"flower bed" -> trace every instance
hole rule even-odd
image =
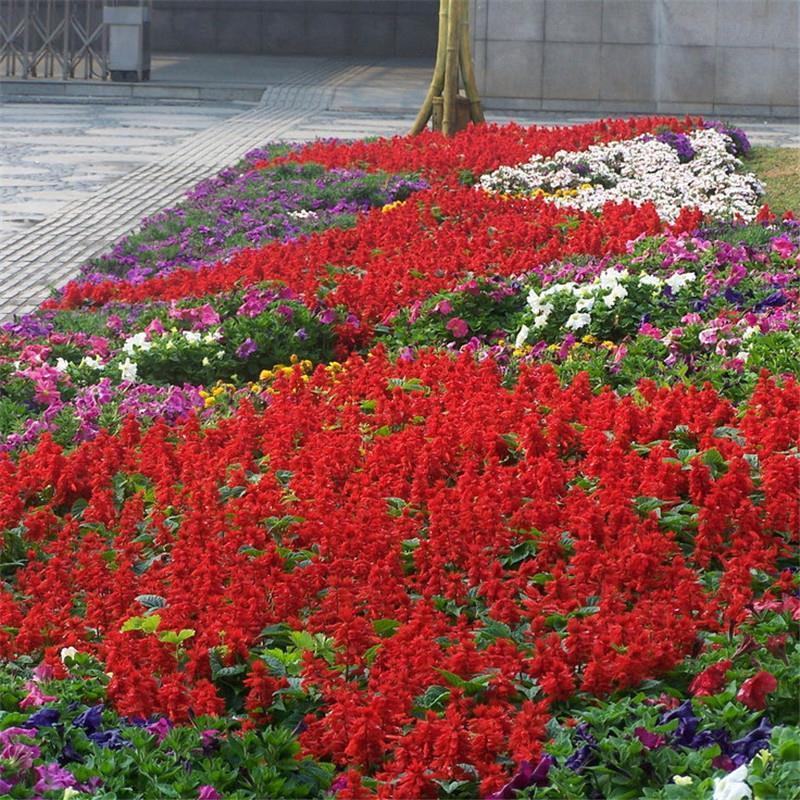
[[[690,119],[599,123],[554,131],[487,126],[460,135],[257,151],[119,244],[35,313],[6,327],[0,339],[0,514],[0,680],[0,789],[14,797],[493,797],[783,797],[798,783],[799,603],[797,575],[800,391],[797,379],[800,225],[755,210],[756,186],[725,148],[742,149],[742,133]],[[684,163],[705,190],[706,208],[640,188],[581,201],[618,168],[632,186],[651,150],[672,167]],[[730,184],[749,187],[748,209],[713,197],[722,161]]]

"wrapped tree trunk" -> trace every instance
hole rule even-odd
[[[485,121],[475,79],[471,53],[469,27],[468,0],[440,0],[437,51],[433,76],[426,97],[410,131],[411,136],[420,133],[431,119],[433,130],[440,130],[450,137],[469,122],[478,123]],[[463,81],[466,97],[459,94],[459,76]]]

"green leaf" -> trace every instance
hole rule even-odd
[[[148,594],[144,594],[136,597],[135,600],[146,608],[150,610],[167,607],[167,601],[162,597],[158,595]]]
[[[373,628],[378,636],[385,638],[392,636],[401,623],[397,620],[393,619],[382,618],[373,621]]]
[[[195,636],[195,629],[182,629],[179,631],[166,631],[159,635],[159,641],[174,644],[180,644],[189,639]]]
[[[135,616],[130,618],[123,623],[120,632],[140,631],[144,633],[155,633],[161,622],[161,616],[157,614],[144,617]]]

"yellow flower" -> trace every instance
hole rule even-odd
[[[299,362],[299,358],[296,354],[292,354],[290,357],[290,364],[294,365],[298,363]]]
[[[404,205],[405,201],[398,200],[388,204],[384,205],[381,209],[382,213],[386,213],[400,206]]]
[[[262,370],[259,376],[259,380],[264,381],[270,380],[273,376],[273,372],[270,370]]]
[[[607,349],[611,350],[615,349],[615,343],[609,340],[606,340],[602,342],[602,346]]]
[[[306,359],[300,362],[301,368],[306,372],[310,372],[313,368],[313,364],[311,360]]]
[[[211,396],[207,396],[204,401],[204,406],[207,408],[215,404],[216,403],[216,399],[215,398]]]
[[[767,749],[763,747],[755,756],[760,759],[764,765],[770,762],[774,758],[771,752]]]
[[[593,335],[589,334],[584,336],[581,341],[585,344],[589,345],[597,343],[599,339]]]
[[[679,785],[689,785],[693,784],[693,779],[689,776],[685,776],[677,775],[673,776],[673,780],[674,784]]]

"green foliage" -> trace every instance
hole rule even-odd
[[[21,737],[19,741],[38,746],[42,752],[34,764],[47,764],[61,759],[67,746],[78,760],[65,761],[65,766],[81,785],[94,780],[98,787],[89,792],[79,792],[75,798],[91,797],[109,800],[146,800],[150,798],[196,798],[200,786],[212,786],[222,797],[242,800],[258,798],[318,798],[331,786],[333,766],[300,757],[300,747],[288,725],[240,731],[237,719],[198,717],[190,725],[170,727],[158,735],[154,727],[135,725],[103,706],[108,679],[99,663],[83,652],[64,657],[71,676],[64,680],[48,680],[41,685],[45,692],[58,698],[46,707],[58,711],[58,725],[38,727],[34,737]],[[27,693],[26,682],[30,681],[30,660],[21,657],[15,664],[0,668],[0,729],[23,726],[35,708],[21,711],[19,705]],[[37,777],[33,771],[24,771],[9,797],[30,799],[37,794],[32,787]],[[94,742],[81,715],[94,707],[103,737]]]

